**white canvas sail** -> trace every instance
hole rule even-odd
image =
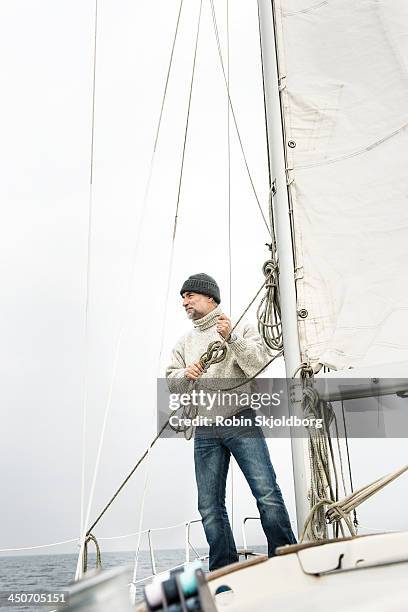
[[[406,268],[408,245],[408,4],[403,0],[343,0],[329,1],[307,0],[276,0],[276,23],[279,42],[279,64],[283,98],[289,190],[293,207],[298,309],[306,309],[307,317],[298,321],[302,357],[342,370],[355,365],[408,360],[408,288]]]

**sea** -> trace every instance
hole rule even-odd
[[[38,612],[46,610],[54,610],[56,606],[40,604],[20,604],[9,600],[10,594],[23,593],[59,593],[65,590],[72,581],[75,574],[77,559],[77,554],[54,554],[54,555],[0,556],[0,612]],[[107,569],[121,567],[126,567],[126,572],[130,583],[132,579],[135,553],[131,550],[122,552],[103,552],[102,557],[102,568]],[[155,550],[156,572],[162,572],[185,562],[185,549],[168,549],[166,550]],[[141,551],[139,555],[137,580],[149,577],[153,574],[149,551]],[[143,583],[137,590],[137,602],[143,601]],[[90,553],[88,563],[89,568],[93,568],[95,564],[95,553]],[[264,553],[267,549],[261,546],[257,546],[252,549]],[[208,552],[203,549],[196,549],[197,554],[203,556]],[[208,571],[208,561],[204,560],[202,564],[204,571]]]
[[[0,612],[40,611],[55,609],[55,606],[26,604],[20,605],[9,600],[10,593],[51,593],[64,591],[72,581],[75,574],[78,554],[55,554],[53,555],[36,555],[0,557]],[[126,551],[122,552],[102,552],[102,569],[125,567],[127,576],[130,583],[133,577],[133,570],[135,555],[135,551]],[[185,553],[184,549],[155,550],[156,572],[161,572],[185,562]],[[140,551],[138,565],[137,580],[150,577],[153,573],[149,551]],[[94,553],[90,553],[88,559],[88,568],[94,568],[96,559]],[[143,599],[143,583],[137,590],[137,599],[140,603]],[[204,570],[208,569],[208,563],[204,560],[203,565]],[[196,553],[205,556],[205,550],[200,550]]]

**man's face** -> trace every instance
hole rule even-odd
[[[186,312],[189,319],[194,320],[200,319],[213,310],[216,306],[216,305],[213,299],[205,295],[199,293],[189,292],[185,292],[182,297],[183,299],[183,306]]]

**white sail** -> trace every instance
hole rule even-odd
[[[277,0],[276,5],[276,22],[279,39],[279,63],[283,97],[289,190],[293,206],[298,310],[307,310],[306,318],[298,318],[302,357],[341,370],[355,365],[408,360],[408,354],[408,288],[406,266],[408,251],[408,3],[403,0],[338,0],[334,2],[313,0]]]

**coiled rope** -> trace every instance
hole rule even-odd
[[[226,341],[222,342],[223,341],[214,341],[209,344],[206,352],[201,355],[199,362],[205,373],[211,365],[222,362],[226,358],[227,350]],[[186,440],[190,440],[195,427],[188,425],[174,425],[169,422],[169,427],[177,433],[183,433]],[[195,406],[189,405],[183,407],[183,409],[180,420],[184,422],[187,419],[192,419],[197,416],[198,408]],[[196,385],[196,381],[192,381],[189,390],[190,394]]]
[[[321,508],[328,507],[324,514],[327,523],[332,523],[344,521],[352,537],[357,535],[355,527],[351,519],[350,515],[357,507],[383,488],[392,482],[404,473],[408,471],[408,464],[362,487],[339,501],[333,501],[328,498],[319,500],[311,510],[306,519],[300,542],[307,538],[314,531],[311,526],[315,520],[316,514],[320,512]]]
[[[223,341],[214,341],[209,344],[206,352],[201,355],[199,361],[205,373],[212,364],[223,362],[226,356],[228,340],[265,287],[266,291],[257,310],[258,329],[261,337],[268,348],[278,352],[254,375],[245,379],[245,381],[231,387],[223,388],[224,392],[236,389],[248,383],[259,375],[277,358],[283,355],[283,346],[277,273],[278,267],[274,259],[268,259],[263,266],[264,281],[240,316],[228,335]],[[174,425],[169,423],[170,427],[177,433],[183,433],[187,440],[191,439],[194,428],[190,425]],[[198,408],[190,405],[183,407],[180,420],[192,419],[197,416]],[[187,393],[193,390],[196,384],[194,380]]]
[[[317,392],[313,385],[313,377],[309,370],[303,377],[303,414],[308,418],[321,419],[322,427],[318,428],[311,424],[307,429],[309,438],[310,485],[309,492],[310,512],[306,518],[299,542],[324,540],[328,539],[328,526],[332,524],[334,537],[338,537],[340,531],[344,538],[346,528],[352,537],[357,535],[357,521],[355,511],[358,506],[408,470],[408,464],[347,495],[343,468],[342,455],[336,418],[332,405],[328,402],[321,401]],[[340,476],[337,468],[330,430],[334,424],[340,468]],[[339,485],[340,477],[345,497],[339,500]]]
[[[278,265],[274,258],[265,262],[263,266],[263,271],[265,278],[265,284],[266,292],[261,301],[257,309],[258,329],[261,336],[265,344],[272,350],[279,351],[283,349],[283,344],[281,316],[280,300],[278,282]]]
[[[101,560],[101,554],[99,545],[94,535],[90,533],[86,536],[83,553],[82,560],[82,567],[83,573],[86,573],[88,568],[88,543],[93,542],[96,549],[96,570],[101,569],[102,565]]]

